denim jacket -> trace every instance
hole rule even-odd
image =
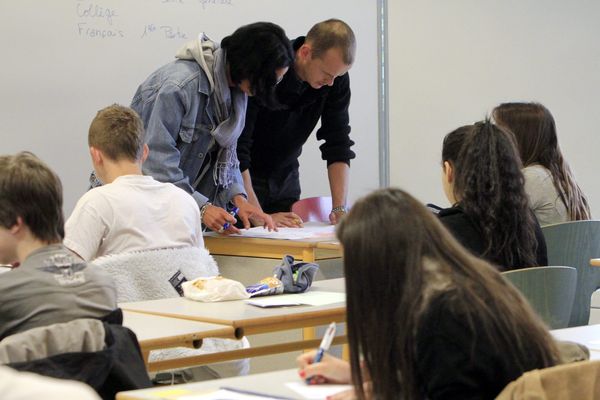
[[[160,68],[149,76],[138,88],[130,106],[141,116],[146,132],[146,142],[150,149],[149,155],[143,165],[143,172],[162,182],[170,182],[190,193],[201,208],[207,201],[222,207],[237,194],[246,194],[239,168],[234,175],[233,183],[226,189],[216,184],[213,178],[213,169],[217,163],[215,150],[219,148],[211,134],[217,123],[210,98],[210,85],[206,74],[195,61],[176,60]],[[206,165],[202,168],[206,158]]]

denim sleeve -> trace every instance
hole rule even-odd
[[[180,166],[182,161],[177,144],[181,128],[181,124],[186,112],[190,107],[189,94],[177,85],[166,82],[159,90],[149,112],[146,127],[146,142],[150,149],[149,155],[143,165],[144,173],[152,176],[162,182],[170,182],[181,188],[192,195],[200,207],[208,201],[207,197],[194,190],[190,182],[190,177],[186,176]]]

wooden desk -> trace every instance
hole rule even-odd
[[[183,396],[204,393],[224,387],[230,387],[245,390],[250,390],[262,393],[266,395],[277,396],[292,399],[297,399],[301,398],[296,392],[288,388],[284,383],[291,382],[300,382],[296,369],[289,369],[280,371],[245,376],[215,380],[171,386],[165,386],[146,389],[121,392],[117,394],[116,400],[155,400],[161,398],[177,399],[178,397]]]
[[[123,313],[123,325],[129,328],[136,334],[146,365],[149,370],[153,370],[153,363],[148,363],[148,355],[151,350],[179,347],[201,348],[203,338],[219,338],[240,339],[242,336],[236,337],[234,328],[231,326],[179,319],[124,310]]]
[[[590,260],[590,265],[596,267],[600,267],[600,258],[595,258]]]
[[[321,306],[303,306],[268,308],[262,308],[249,305],[242,300],[214,303],[202,303],[183,298],[172,298],[139,302],[123,303],[119,305],[122,309],[135,312],[216,324],[232,327],[236,337],[255,334],[318,326],[328,324],[333,321],[338,322],[345,322],[346,316],[345,302]],[[178,367],[196,365],[264,355],[275,354],[318,347],[320,340],[312,336],[299,341],[280,343],[263,346],[225,352],[178,359]],[[313,282],[312,290],[344,292],[344,278]],[[162,370],[174,368],[171,360],[153,363],[153,370]],[[340,335],[335,338],[333,344],[347,343],[346,335]]]
[[[591,325],[568,328],[552,330],[551,333],[556,339],[570,341],[585,345],[590,351],[590,360],[600,360],[600,324],[597,325]]]
[[[236,256],[280,259],[287,254],[293,256],[295,260],[301,260],[307,262],[314,262],[319,260],[337,258],[341,257],[340,246],[333,241],[333,237],[315,239],[289,240],[256,238],[236,237],[209,235],[204,235],[204,244],[212,255]],[[327,242],[326,246],[322,245]]]

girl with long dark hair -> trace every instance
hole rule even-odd
[[[461,244],[474,253],[497,265],[500,270],[508,270],[526,267],[547,265],[547,255],[545,242],[541,229],[530,208],[525,190],[520,161],[512,134],[487,120],[476,124],[460,127],[444,137],[442,153],[443,182],[446,195],[453,207],[439,211],[439,217]]]
[[[350,351],[350,363],[326,355],[320,363],[312,363],[315,351],[299,356],[300,376],[318,382],[353,383],[354,392],[336,395],[332,398],[417,399],[476,399],[493,398],[510,382],[529,370],[553,366],[557,361],[557,350],[548,330],[515,288],[508,283],[494,267],[464,250],[433,214],[407,193],[398,189],[382,189],[358,201],[338,227],[337,234],[343,248],[347,301],[347,329]]]

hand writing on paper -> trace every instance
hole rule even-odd
[[[211,205],[208,205],[204,213],[202,221],[206,227],[216,232],[227,234],[240,233],[239,229],[238,229],[233,225],[237,222],[235,218],[223,208]],[[226,223],[229,223],[227,230],[223,230],[223,228]]]
[[[312,351],[303,354],[296,359],[299,366],[299,376],[304,379],[309,379],[311,384],[322,384],[326,383],[343,384],[347,384],[351,383],[351,378],[350,363],[325,353],[321,361],[314,364],[314,359],[318,351]]]

